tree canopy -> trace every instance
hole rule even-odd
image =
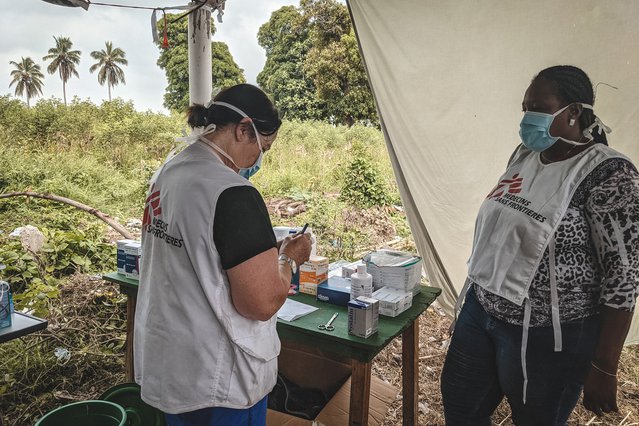
[[[168,82],[164,97],[164,106],[170,110],[183,111],[187,109],[189,105],[188,43],[188,19],[183,19],[171,23],[178,15],[167,14],[158,24],[158,28],[164,28],[164,18],[169,22],[167,28],[168,48],[160,48],[160,55],[157,63],[165,72]],[[213,85],[214,90],[246,82],[243,71],[235,62],[226,43],[214,41],[211,45]],[[213,21],[211,19],[211,32],[216,33]]]
[[[334,0],[302,0],[299,7],[285,6],[274,12],[268,22],[261,27],[258,34],[258,42],[265,49],[267,58],[264,69],[258,76],[258,83],[271,94],[285,118],[327,120],[335,124],[351,125],[358,123],[378,125],[378,120],[373,99],[347,8]]]
[[[273,97],[283,117],[303,120],[308,119],[323,119],[327,117],[327,111],[325,103],[316,96],[316,90],[314,84],[304,68],[304,62],[309,50],[312,46],[308,28],[300,11],[293,6],[284,6],[273,13],[269,21],[262,25],[258,33],[258,42],[266,51],[266,62],[264,68],[257,77],[257,83]]]
[[[64,104],[67,105],[66,96],[66,82],[73,76],[79,77],[76,67],[80,61],[81,51],[77,50],[72,50],[73,44],[69,37],[54,37],[56,46],[48,50],[48,54],[42,58],[46,61],[51,61],[47,68],[48,73],[51,74],[58,72],[63,84],[63,94]]]
[[[23,57],[20,62],[10,61],[10,64],[16,68],[10,72],[12,80],[9,86],[16,85],[15,92],[15,96],[26,96],[27,104],[29,106],[31,98],[42,94],[42,80],[44,76],[41,71],[41,67],[35,63],[30,57]]]
[[[121,48],[113,48],[112,42],[108,41],[105,44],[106,49],[91,52],[90,55],[97,62],[90,67],[89,71],[92,73],[99,69],[97,77],[99,84],[103,86],[106,81],[108,88],[109,101],[111,101],[111,87],[120,84],[118,83],[126,84],[124,70],[118,65],[127,65],[126,54]]]

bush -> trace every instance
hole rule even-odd
[[[385,186],[379,171],[364,149],[361,144],[355,144],[353,150],[355,154],[345,173],[344,181],[341,192],[342,199],[353,203],[360,207],[365,208],[390,204],[391,196]]]
[[[39,252],[35,253],[24,250],[19,239],[3,236],[0,240],[0,263],[7,266],[2,272],[2,278],[9,282],[15,297],[16,309],[26,308],[38,316],[46,316],[50,299],[57,297],[59,293],[58,284],[59,279],[77,272],[101,272],[111,270],[115,268],[116,255],[114,246],[103,242],[102,235],[103,231],[102,227],[95,227],[85,231],[78,229],[71,231],[62,231],[44,228],[40,229],[45,236],[45,243]]]
[[[358,145],[367,153],[367,159],[376,166],[380,182],[387,191],[396,192],[392,169],[381,132],[376,129],[358,125],[349,128],[320,122],[307,122],[292,121],[284,123],[272,148],[265,156],[261,170],[252,180],[265,197],[290,196],[297,193],[338,194],[345,185],[346,171],[353,160]]]

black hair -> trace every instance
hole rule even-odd
[[[276,132],[282,124],[278,111],[273,103],[261,89],[253,85],[247,84],[239,84],[222,90],[215,96],[214,101],[224,102],[234,106],[244,112],[253,122],[258,132],[262,135],[267,136]],[[243,118],[238,112],[224,106],[212,104],[209,108],[196,104],[189,108],[187,114],[187,122],[192,127],[203,127],[214,123],[219,128],[240,122]]]
[[[578,67],[567,65],[560,65],[543,69],[533,80],[533,82],[541,78],[546,80],[552,83],[555,89],[557,97],[566,104],[577,103],[585,103],[594,106],[594,96],[593,87],[591,81],[585,72]],[[585,129],[594,123],[596,116],[591,109],[583,108],[582,112],[579,118],[580,129]],[[596,143],[608,144],[605,132],[598,126],[593,129],[591,133]]]

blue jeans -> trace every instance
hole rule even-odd
[[[219,407],[212,407],[175,415],[173,414],[165,414],[166,421],[168,426],[263,426],[266,424],[267,404],[267,396],[250,408],[244,409],[235,409]]]
[[[441,376],[441,386],[446,424],[455,426],[462,425],[491,425],[490,417],[505,395],[511,408],[513,422],[517,425],[564,425],[578,401],[598,338],[599,317],[592,317],[562,325],[563,352],[554,352],[554,340],[552,327],[542,327],[530,328],[526,355],[528,375],[527,402],[523,404],[523,374],[521,364],[521,349],[522,327],[506,323],[487,314],[476,298],[472,287],[468,293],[454,330]]]

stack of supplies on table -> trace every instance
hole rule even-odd
[[[383,287],[388,287],[406,292],[411,292],[414,296],[420,292],[420,287],[422,271],[422,261],[421,257],[405,252],[382,249],[370,253],[365,256],[363,260],[367,265],[367,271],[372,275],[374,288],[377,290]]]
[[[139,280],[139,263],[142,252],[141,247],[141,242],[139,241],[124,239],[116,242],[117,248],[117,270],[118,274],[124,275],[128,278],[135,280]]]
[[[327,257],[311,255],[308,261],[302,264],[299,268],[300,273],[299,282],[299,291],[306,294],[317,295],[317,287],[328,280],[328,273],[329,261]]]
[[[412,306],[413,293],[388,287],[382,287],[373,293],[372,298],[379,301],[379,313],[384,316],[395,317],[408,309]]]

